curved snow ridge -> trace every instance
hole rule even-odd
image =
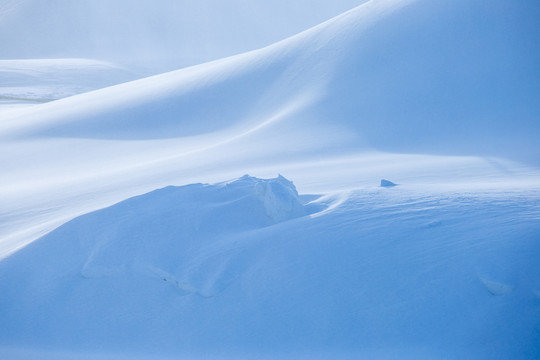
[[[87,278],[108,276],[124,272],[136,263],[155,260],[169,254],[180,253],[186,248],[211,243],[226,236],[251,231],[289,220],[307,215],[307,211],[301,203],[294,184],[282,176],[272,179],[260,179],[246,175],[237,179],[212,185],[206,184],[194,184],[177,187],[171,186],[128,199],[110,207],[80,216],[53,231],[36,242],[51,243],[77,240],[81,245],[81,254],[87,254],[82,273]]]
[[[246,175],[237,179],[211,185],[198,183],[179,187],[171,186],[125,200],[115,205],[75,218],[21,250],[22,256],[46,257],[51,256],[70,257],[70,269],[75,269],[84,279],[115,278],[126,276],[152,276],[172,285],[184,295],[194,294],[210,297],[226,288],[234,278],[234,274],[228,275],[229,268],[243,267],[246,261],[243,251],[222,251],[220,246],[222,240],[249,234],[263,228],[307,215],[309,210],[303,206],[293,183],[280,175],[272,179],[260,179]],[[61,267],[49,270],[61,272]]]
[[[343,50],[354,38],[393,10],[411,1],[383,0],[369,2],[301,33],[261,49],[159,75],[153,76],[55,102],[44,104],[38,109],[21,109],[19,113],[13,113],[11,121],[0,127],[0,136],[10,137],[66,137],[112,139],[147,139],[170,138],[197,135],[224,129],[239,123],[256,123],[261,114],[271,112],[280,107],[292,97],[297,97],[309,89],[318,88],[324,89],[331,80],[337,64],[346,54]]]
[[[294,36],[264,48],[203,64],[12,112],[0,125],[0,139],[75,138],[116,140],[183,139],[229,131],[233,137],[264,125],[272,115],[291,107],[291,99],[310,99],[293,104],[296,111],[279,124],[279,131],[314,140],[327,127],[346,130],[334,137],[344,141],[345,133],[357,136],[355,147],[391,153],[492,156],[539,162],[536,139],[540,130],[536,121],[539,115],[536,86],[534,82],[536,65],[532,56],[509,56],[520,52],[509,46],[528,25],[512,28],[512,38],[502,41],[487,30],[501,28],[511,15],[490,12],[482,1],[381,0],[372,0],[339,16]],[[475,14],[482,14],[485,9],[485,32],[476,28]],[[283,141],[275,140],[276,147],[284,147]],[[524,41],[518,49],[527,49]]]

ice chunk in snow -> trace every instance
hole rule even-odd
[[[245,174],[244,176],[231,182],[225,183],[229,188],[236,187],[245,187],[248,193],[252,192],[251,187],[254,191],[254,194],[264,207],[267,217],[276,222],[284,221],[293,218],[306,215],[306,212],[300,201],[297,191],[293,183],[281,175],[274,179],[259,179]]]
[[[275,221],[282,221],[291,218],[305,215],[305,211],[299,200],[297,191],[293,183],[280,175],[275,179],[257,182],[256,189],[264,204],[268,216]]]
[[[380,186],[383,187],[391,187],[396,186],[398,185],[390,181],[385,179],[381,179]]]

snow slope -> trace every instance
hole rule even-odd
[[[292,354],[302,358],[355,359],[361,358],[498,359],[534,358],[538,356],[539,275],[540,191],[481,191],[473,192],[420,190],[406,186],[364,189],[327,198],[299,197],[293,185],[284,178],[262,180],[246,176],[233,181],[212,185],[196,184],[180,187],[166,187],[74,219],[0,263],[0,314],[4,324],[0,329],[1,353],[32,359],[32,351],[44,351],[38,358],[47,358],[47,350],[113,359],[117,352],[128,358],[223,358],[291,358]]]
[[[6,171],[0,181],[2,254],[8,253],[75,216],[165,185],[224,180],[245,173],[266,177],[282,172],[295,180],[303,192],[323,192],[376,183],[383,177],[419,183],[466,183],[473,186],[476,182],[538,185],[538,148],[535,143],[538,133],[538,95],[533,56],[507,59],[495,56],[498,51],[512,57],[506,42],[492,43],[490,29],[507,20],[507,13],[484,13],[482,28],[471,29],[476,9],[489,10],[481,1],[410,1],[374,0],[292,38],[256,51],[11,112],[0,124],[0,162]],[[497,6],[521,7],[500,0]]]
[[[20,60],[0,60],[0,111],[16,107],[47,102],[117,84],[136,79],[138,76],[134,73],[105,62],[86,59],[44,59]]]
[[[38,105],[0,112],[0,305],[4,326],[0,327],[0,354],[12,358],[117,358],[128,346],[142,358],[185,357],[354,358],[535,358],[537,354],[538,303],[539,199],[539,96],[536,45],[538,8],[525,2],[465,0],[373,0],[320,25],[271,46],[243,54]],[[246,177],[223,183],[246,173],[265,179],[281,173],[294,181],[301,195],[284,177],[268,180]],[[382,178],[400,185],[388,188],[379,187]]]
[[[158,4],[151,0],[117,0],[113,1],[103,0],[82,1],[60,0],[3,0],[0,4],[0,42],[3,46],[0,55],[2,59],[65,58],[84,58],[101,59],[145,71],[149,75],[172,70],[244,52],[270,44],[297,33],[361,4],[367,0],[343,0],[325,1],[317,0],[272,0],[200,0],[196,1],[174,0],[159,0]]]

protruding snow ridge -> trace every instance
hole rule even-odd
[[[260,180],[257,184],[257,191],[263,200],[266,210],[267,215],[276,222],[305,215],[305,211],[299,200],[297,191],[293,183],[280,175],[277,178],[262,182]]]
[[[382,191],[369,187],[316,200],[335,209],[273,226],[263,201],[269,197],[291,201],[296,197],[293,184],[281,177],[265,180],[246,176],[229,182],[164,188],[78,218],[0,262],[0,354],[13,344],[32,349],[36,338],[45,347],[60,351],[69,348],[83,352],[90,348],[115,349],[124,344],[134,352],[158,349],[160,354],[197,359],[209,349],[226,354],[231,349],[260,349],[263,356],[293,339],[309,359],[332,332],[341,342],[326,349],[330,352],[348,351],[344,359],[382,357],[362,354],[364,347],[393,347],[408,332],[411,343],[425,343],[428,348],[438,349],[431,354],[413,354],[407,358],[438,358],[440,353],[449,354],[449,358],[463,358],[463,349],[472,359],[501,354],[503,359],[530,358],[519,356],[525,347],[529,354],[537,353],[537,340],[534,336],[538,299],[537,275],[540,268],[534,252],[540,227],[537,221],[539,190],[527,193],[488,192],[446,192],[426,194],[425,189],[408,186],[400,191]],[[439,343],[441,333],[447,334],[451,342]],[[39,355],[2,358],[43,359]],[[427,222],[442,221],[442,226],[425,227]],[[491,345],[502,339],[503,347],[494,350]],[[227,358],[245,358],[244,352]],[[300,196],[305,202],[313,196]]]
[[[266,211],[266,215],[275,222],[280,222],[289,219],[305,215],[307,214],[299,199],[297,190],[293,183],[280,174],[275,179],[260,179],[246,174],[240,178],[226,183],[226,185],[234,187],[239,186],[244,186],[253,187],[255,193],[258,198],[264,205]]]
[[[173,270],[179,261],[190,262],[185,271],[190,273],[192,267],[199,268],[200,264],[193,264],[194,258],[181,258],[186,249],[217,245],[224,237],[260,229],[307,214],[301,203],[295,185],[281,175],[273,179],[262,179],[246,175],[235,180],[214,184],[194,184],[183,186],[170,186],[128,199],[110,207],[81,216],[65,224],[24,249],[23,253],[38,256],[41,251],[60,254],[70,248],[78,254],[80,273],[85,279],[112,278],[134,273],[146,273],[148,269],[164,281],[174,285],[187,294],[195,292],[205,296],[220,290],[228,280],[220,280],[219,286],[212,281],[193,292],[181,277],[177,278]]]
[[[386,179],[381,179],[380,186],[381,187],[393,187],[399,185],[395,183]]]

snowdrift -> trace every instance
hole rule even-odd
[[[164,74],[0,113],[0,319],[0,355],[9,358],[117,358],[121,356],[160,357],[302,358],[538,358],[536,333],[540,287],[538,276],[540,183],[538,67],[534,53],[538,8],[521,2],[498,0],[488,3],[478,0],[373,0],[311,29],[266,48]],[[300,192],[284,177],[260,180],[281,173],[294,180]],[[399,186],[379,186],[384,178]],[[224,181],[246,173],[257,176]]]
[[[198,184],[157,190],[75,219],[0,262],[0,317],[0,354],[30,358],[67,355],[110,358],[117,356],[146,359],[184,356],[188,358],[289,357],[353,359],[362,358],[531,358],[538,355],[535,330],[539,316],[538,248],[540,192],[487,192],[479,194],[377,188],[322,198],[299,197],[292,183],[281,177],[267,181],[246,176],[236,180],[212,185]]]
[[[244,52],[265,46],[295,34],[361,4],[367,0],[339,0],[314,3],[310,0],[283,1],[252,0],[248,2],[241,0],[199,0],[195,2],[171,0],[161,0],[158,6],[153,0],[139,0],[135,3],[129,0],[99,0],[74,2],[67,0],[52,0],[45,2],[38,0],[3,0],[0,4],[0,42],[2,46],[1,57],[5,59],[19,59],[69,57],[100,59],[138,68],[150,75],[180,68]]]
[[[519,49],[527,49],[531,35],[521,34],[528,22],[504,35],[498,28],[526,10],[525,5],[510,5],[501,0],[489,5],[479,1],[463,1],[382,0],[369,2],[310,30],[264,49],[146,79],[34,109],[33,113],[14,116],[10,122],[16,129],[0,129],[0,136],[40,136],[115,139],[147,139],[176,138],[209,133],[242,125],[243,130],[256,128],[276,117],[284,118],[298,133],[323,123],[357,134],[356,145],[393,152],[499,156],[538,161],[540,155],[534,143],[538,134],[539,93],[535,80],[537,73],[535,58],[517,55]],[[475,14],[482,14],[483,26],[474,28]],[[506,41],[516,40],[516,45],[509,46]],[[509,11],[508,16],[501,12],[501,8]],[[492,40],[494,33],[500,40]]]
[[[265,178],[281,172],[293,178],[303,191],[322,193],[374,184],[383,176],[418,184],[448,184],[521,186],[538,184],[538,95],[534,57],[514,55],[527,48],[534,33],[521,31],[531,24],[533,11],[522,4],[500,0],[487,5],[480,1],[414,1],[374,0],[298,35],[256,51],[15,111],[3,116],[0,125],[0,163],[6,174],[0,180],[0,196],[6,200],[0,205],[0,256],[4,256],[73,217],[160,187],[204,181],[221,181],[247,172]],[[519,23],[510,22],[514,16],[523,15]],[[474,27],[481,15],[482,27]],[[511,31],[501,33],[504,23]]]

